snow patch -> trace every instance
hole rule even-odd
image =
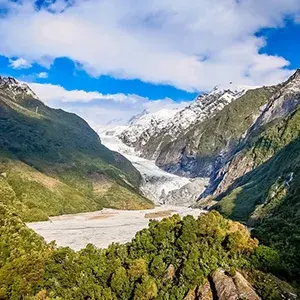
[[[4,88],[9,90],[12,94],[14,96],[18,95],[19,94],[25,94],[32,97],[36,99],[40,99],[38,97],[25,82],[21,82],[12,77],[4,77],[0,76],[0,88]]]

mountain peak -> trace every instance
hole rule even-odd
[[[292,74],[290,78],[289,78],[287,82],[298,81],[300,81],[300,68],[298,68],[293,75]]]
[[[128,121],[128,125],[132,125],[136,123],[139,119],[145,115],[149,114],[151,112],[147,109],[144,109],[142,112],[136,115],[135,115],[129,119],[131,120]]]
[[[6,89],[10,91],[14,96],[22,94],[25,95],[32,97],[36,99],[40,99],[38,97],[31,89],[26,83],[18,81],[18,80],[12,77],[8,76],[9,77],[4,77],[0,75],[0,89]]]

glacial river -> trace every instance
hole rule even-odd
[[[193,209],[185,207],[161,206],[150,210],[132,211],[126,211],[107,209],[100,211],[53,217],[49,221],[33,223],[27,223],[28,226],[42,236],[48,242],[55,240],[58,246],[68,246],[75,250],[83,249],[87,244],[91,243],[100,248],[104,248],[113,243],[125,243],[131,241],[137,232],[147,227],[150,219],[155,219],[159,220],[170,215],[177,213],[182,216],[188,215],[199,216],[203,211],[199,209]]]

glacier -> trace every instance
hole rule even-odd
[[[113,151],[119,152],[132,162],[132,163],[141,174],[142,176],[141,190],[144,195],[158,205],[164,204],[181,205],[188,206],[196,201],[198,197],[205,189],[208,183],[208,179],[204,178],[193,179],[179,176],[169,173],[161,169],[156,165],[154,160],[150,160],[140,157],[133,148],[126,145],[117,137],[118,127],[116,131],[110,130],[100,133],[101,143]],[[184,195],[186,199],[181,199],[183,195],[180,192],[181,189],[185,191]],[[193,193],[189,193],[189,187],[193,185]],[[197,189],[195,189],[195,182],[197,185]],[[177,193],[173,192],[177,190]]]

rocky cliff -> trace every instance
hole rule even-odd
[[[262,279],[264,275],[266,280],[273,284],[276,291],[271,294],[270,292],[264,291],[267,295],[263,299],[277,299],[294,300],[298,299],[297,295],[282,282],[271,275],[267,275],[261,272],[255,272],[247,274],[247,272],[233,271],[230,273],[222,269],[216,269],[208,278],[206,282],[192,289],[188,292],[183,300],[243,300],[241,299],[250,300],[262,300],[258,293],[262,294],[261,288],[259,288],[259,284],[255,287],[258,278]]]
[[[298,125],[298,121],[300,98],[300,72],[299,70],[283,84],[278,86],[266,104],[261,113],[256,120],[248,129],[245,136],[234,150],[231,156],[228,157],[223,166],[216,170],[212,182],[212,189],[208,192],[212,192],[215,197],[225,192],[229,187],[233,185],[236,180],[270,159],[279,151],[298,137],[300,129]]]

